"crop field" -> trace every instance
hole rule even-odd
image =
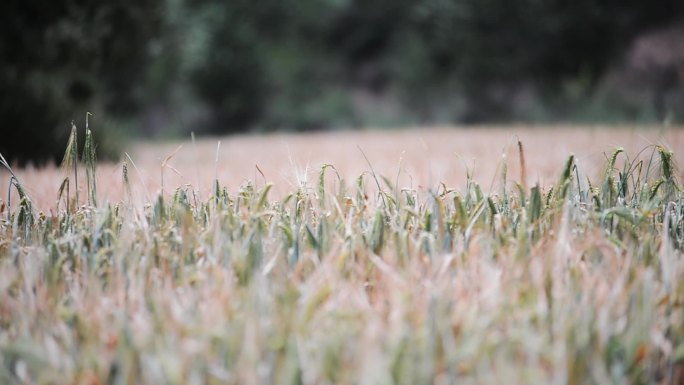
[[[81,149],[70,139],[61,166],[17,168],[1,160],[0,193],[0,384],[684,384],[684,193],[681,170],[684,157],[684,130],[674,128],[592,127],[513,127],[450,128],[245,136],[130,145],[120,164],[98,163],[89,132]]]

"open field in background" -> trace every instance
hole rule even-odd
[[[684,164],[684,151],[675,151],[684,147],[684,130],[640,127],[545,127],[507,126],[475,129],[453,128],[428,128],[408,130],[349,131],[306,134],[281,134],[234,136],[223,138],[200,139],[194,144],[189,140],[180,142],[131,144],[127,150],[140,173],[129,164],[133,193],[139,202],[147,200],[146,194],[155,195],[161,189],[161,165],[164,159],[183,146],[168,162],[178,173],[167,167],[164,173],[167,194],[171,194],[176,187],[189,184],[205,199],[211,194],[215,176],[233,192],[248,180],[262,187],[264,183],[273,183],[272,195],[279,197],[284,196],[306,179],[314,186],[320,167],[324,164],[332,164],[350,185],[358,176],[370,169],[359,148],[365,153],[377,174],[385,176],[394,182],[399,174],[399,187],[422,189],[436,188],[439,182],[450,188],[464,188],[468,167],[487,192],[492,185],[502,164],[502,155],[507,154],[510,180],[519,181],[519,162],[517,156],[517,140],[521,140],[526,150],[527,182],[532,185],[538,182],[543,186],[556,181],[557,173],[570,153],[575,155],[581,171],[593,177],[599,172],[608,154],[618,147],[623,147],[631,157],[650,145],[660,144],[674,150],[677,164]],[[36,207],[46,211],[56,203],[56,194],[65,172],[57,167],[18,169],[17,174],[32,198]],[[102,200],[116,202],[123,198],[121,164],[101,164],[98,169],[99,195]],[[0,191],[7,191],[8,177],[1,177]],[[85,189],[85,172],[80,172],[81,189]],[[217,144],[220,140],[219,157],[216,163]],[[0,175],[8,175],[3,169]]]
[[[170,159],[164,174],[165,196],[159,196],[161,164],[180,144],[136,144],[130,153],[142,175],[129,163],[126,183],[120,165],[97,165],[97,205],[87,193],[85,178],[80,184],[80,205],[55,204],[64,174],[58,168],[16,170],[23,188],[13,188],[14,206],[0,211],[0,384],[652,384],[684,384],[684,194],[681,171],[684,139],[682,130],[581,129],[561,128],[550,130],[511,127],[473,130],[455,129],[234,137],[223,139],[216,163],[216,139],[187,143]],[[517,139],[524,144],[525,172],[521,173]],[[320,166],[332,163],[346,183],[341,188],[334,169]],[[1,189],[6,194],[9,174],[3,172]],[[16,198],[25,191],[34,203]],[[475,172],[469,178],[463,161]]]

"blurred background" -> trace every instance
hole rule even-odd
[[[87,111],[99,143],[100,158],[111,159],[118,155],[121,141],[142,137],[163,138],[248,132],[297,131],[454,124],[511,123],[675,123],[684,121],[684,0],[611,0],[371,0],[115,0],[7,0],[0,5],[0,152],[12,161],[37,163],[61,159],[72,120],[82,129]]]

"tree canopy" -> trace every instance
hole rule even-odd
[[[643,0],[572,1],[506,0],[266,0],[257,2],[248,0],[123,0],[115,2],[74,0],[11,0],[0,5],[0,117],[5,127],[0,152],[18,161],[58,159],[72,120],[85,116],[85,111],[92,111],[103,128],[99,134],[105,138],[116,125],[138,128],[143,132],[186,131],[221,133],[258,129],[304,129],[389,123],[478,122],[530,117],[516,113],[515,100],[524,89],[550,102],[540,106],[553,119],[555,104],[568,104],[563,96],[570,84],[588,96],[608,71],[622,61],[627,47],[636,36],[662,25],[683,24],[684,2],[664,0],[657,4]],[[399,107],[388,114],[382,111],[384,99]]]

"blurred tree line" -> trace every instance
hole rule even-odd
[[[0,116],[3,126],[0,152],[17,161],[59,159],[72,119],[82,126],[86,110],[93,113],[102,156],[116,156],[116,133],[185,134],[190,130],[215,134],[248,130],[300,130],[371,125],[573,119],[572,113],[592,98],[609,71],[623,62],[630,42],[641,33],[665,25],[682,24],[684,4],[681,0],[648,1],[644,0],[515,0],[259,0],[120,0],[116,2],[89,0],[9,0],[0,5]],[[607,105],[623,119],[640,117],[644,108]]]
[[[120,0],[115,2],[78,0],[70,1],[10,0],[0,4],[0,122],[2,129],[0,140],[0,152],[10,159],[22,161],[29,160],[61,159],[72,120],[84,119],[88,110],[97,116],[130,116],[140,111],[146,102],[146,92],[143,86],[150,42],[158,35],[163,6],[159,0]],[[96,130],[101,149],[115,151],[106,130]],[[117,154],[104,152],[105,157]]]

